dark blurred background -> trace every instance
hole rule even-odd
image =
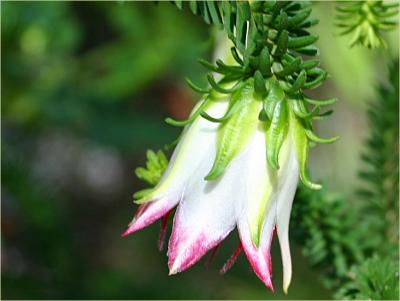
[[[213,264],[207,268],[204,260],[185,273],[169,277],[165,253],[159,253],[156,246],[159,223],[124,239],[119,236],[133,215],[132,193],[144,187],[134,176],[134,169],[144,164],[146,148],[159,149],[176,138],[180,130],[164,124],[165,116],[186,118],[197,98],[184,84],[184,77],[188,76],[196,82],[205,83],[205,71],[197,62],[197,58],[210,59],[216,44],[214,32],[188,11],[181,12],[169,3],[135,2],[1,2],[2,118],[2,202],[1,207],[2,259],[2,299],[162,299],[317,299],[330,298],[330,294],[318,280],[318,272],[308,267],[300,252],[300,246],[293,245],[294,278],[288,295],[283,295],[281,288],[281,266],[279,252],[274,244],[274,279],[276,293],[272,293],[256,278],[243,255],[226,275],[220,276],[218,270],[234,249],[238,238],[235,232],[222,246]],[[375,99],[374,87],[386,79],[387,62],[398,54],[398,31],[388,35],[389,47],[386,51],[370,51],[360,48],[348,49],[346,38],[337,36],[337,29],[333,27],[333,2],[314,4],[314,14],[322,20],[315,30],[320,35],[321,61],[332,77],[317,93],[322,97],[338,96],[340,100],[330,121],[322,123],[317,129],[324,136],[338,134],[342,138],[336,144],[312,149],[311,167],[314,178],[322,179],[331,191],[351,196],[358,184],[359,152],[368,130],[365,117],[366,102]]]

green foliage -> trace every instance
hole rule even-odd
[[[302,1],[225,1],[221,2],[211,1],[188,2],[193,13],[202,16],[207,23],[223,28],[234,45],[231,49],[232,55],[236,62],[234,65],[229,65],[218,59],[215,65],[203,60],[199,61],[212,72],[208,74],[209,89],[205,89],[197,86],[190,81],[187,82],[194,90],[204,95],[204,103],[211,101],[216,93],[227,94],[229,101],[228,114],[219,119],[206,114],[202,105],[185,121],[165,120],[171,125],[184,126],[190,123],[199,115],[212,122],[226,123],[239,104],[235,100],[235,94],[241,91],[244,83],[251,78],[254,89],[254,98],[263,101],[263,106],[259,113],[259,118],[269,132],[267,145],[269,154],[267,158],[269,166],[274,169],[279,169],[277,162],[281,145],[287,136],[289,123],[297,125],[296,143],[300,145],[297,154],[301,163],[301,180],[312,189],[319,189],[320,185],[312,183],[305,172],[307,162],[309,145],[317,143],[333,143],[338,137],[325,139],[318,137],[313,130],[313,121],[322,119],[330,115],[333,111],[319,112],[323,107],[333,104],[337,99],[319,100],[313,99],[305,94],[305,90],[316,89],[327,77],[327,72],[319,67],[319,60],[310,58],[318,54],[318,48],[313,44],[318,40],[318,36],[311,34],[308,29],[319,22],[310,18],[312,4]],[[217,83],[212,73],[219,73],[222,77]],[[182,1],[174,1],[181,10],[183,5]]]
[[[147,158],[146,167],[140,167],[136,168],[135,173],[138,178],[143,181],[149,184],[153,187],[159,182],[168,165],[168,160],[162,150],[155,152],[151,150],[147,150],[146,155]],[[152,189],[144,189],[139,191],[134,194],[134,199],[140,199],[147,195]]]
[[[398,200],[399,192],[399,166],[398,164],[399,152],[399,65],[397,61],[390,66],[389,75],[389,83],[380,85],[378,92],[379,95],[377,101],[369,103],[368,118],[371,130],[370,135],[366,142],[366,148],[362,156],[365,168],[358,174],[364,181],[364,185],[359,191],[360,196],[365,200],[364,204],[364,213],[377,217],[369,222],[369,226],[381,239],[375,246],[381,249],[388,245],[383,242],[388,241],[396,245],[398,241],[399,214]]]
[[[237,65],[230,66],[218,59],[216,65],[200,60],[202,64],[212,72],[220,73],[223,77],[217,84],[211,74],[208,78],[210,86],[222,93],[233,93],[222,88],[218,89],[220,85],[255,76],[257,70],[261,76],[257,77],[258,86],[265,86],[265,79],[273,76],[287,84],[285,88],[293,93],[300,92],[304,89],[313,89],[326,79],[327,73],[318,66],[320,62],[313,60],[306,61],[302,55],[309,56],[314,56],[318,54],[318,49],[312,44],[319,38],[309,33],[308,29],[319,22],[318,20],[309,18],[311,11],[310,3],[299,1],[257,1],[250,3],[246,1],[189,1],[188,5],[193,13],[202,17],[206,23],[215,25],[224,29],[235,46],[231,51]],[[182,9],[183,1],[174,1],[177,7]],[[195,90],[204,93],[204,89],[196,87],[191,83]]]
[[[398,116],[399,104],[399,66],[397,62],[390,66],[389,82],[388,86],[382,85],[378,89],[380,96],[375,102],[371,103],[368,112],[371,129],[371,133],[366,144],[367,148],[362,156],[365,166],[364,170],[359,173],[366,187],[359,191],[360,201],[350,203],[343,198],[331,195],[323,191],[313,192],[303,187],[299,188],[293,207],[291,229],[292,236],[303,246],[303,253],[308,259],[311,264],[323,270],[325,274],[324,281],[329,287],[338,289],[337,297],[341,298],[362,299],[398,299],[398,266],[394,264],[398,259],[399,216],[398,199],[399,192],[398,188],[399,122]]]
[[[325,275],[324,282],[328,287],[334,288],[338,287],[349,269],[355,263],[360,263],[363,258],[363,246],[368,238],[368,229],[354,227],[354,221],[359,218],[357,210],[346,202],[344,198],[327,193],[326,190],[313,191],[301,185],[297,192],[292,211],[291,230],[291,236],[302,246],[304,255],[309,261],[311,265],[323,271]]]
[[[351,35],[349,45],[353,46],[358,44],[368,48],[373,48],[386,47],[386,43],[382,36],[382,32],[395,29],[397,25],[396,17],[398,13],[399,4],[397,1],[389,2],[367,0],[368,1],[342,1],[336,6],[337,13],[336,17],[337,21],[337,26],[343,29],[340,34],[343,35]]]
[[[352,268],[348,274],[349,282],[344,285],[337,293],[335,297],[338,299],[357,300],[399,300],[399,282],[398,261],[392,258],[388,258],[375,256],[370,258],[361,264]]]

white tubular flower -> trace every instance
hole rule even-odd
[[[195,109],[188,121],[182,137],[161,180],[151,192],[137,201],[141,206],[124,234],[127,235],[145,227],[167,214],[177,205],[168,251],[170,275],[180,272],[195,264],[206,252],[220,244],[234,228],[238,228],[241,245],[254,271],[267,287],[273,290],[270,246],[276,229],[281,249],[283,268],[283,290],[287,291],[291,278],[291,261],[288,236],[289,218],[293,200],[299,177],[310,187],[319,188],[308,180],[305,170],[310,130],[304,127],[296,113],[302,110],[297,107],[299,100],[289,99],[276,80],[269,81],[266,88],[268,95],[259,94],[252,78],[244,82],[239,82],[230,92],[231,98],[224,97],[214,91]]]
[[[191,125],[187,126],[184,131],[182,137],[173,154],[169,164],[159,183],[152,191],[143,198],[136,201],[140,205],[137,213],[124,234],[127,235],[143,228],[165,215],[183,199],[186,189],[193,186],[195,183],[196,175],[206,162],[212,160],[216,152],[216,137],[218,128],[218,124],[209,121],[201,117],[197,116]],[[213,101],[208,103],[202,102],[195,110],[205,106],[205,111],[211,114],[222,115],[226,110],[228,104],[226,100],[220,99],[213,99]]]

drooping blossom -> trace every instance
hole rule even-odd
[[[271,255],[271,244],[275,231],[280,245],[283,269],[283,288],[286,293],[291,280],[292,268],[288,234],[289,222],[292,203],[299,178],[308,183],[305,171],[305,164],[307,157],[307,137],[299,118],[293,113],[297,109],[292,107],[295,100],[289,99],[276,82],[270,81],[268,88],[268,97],[259,97],[255,91],[253,79],[249,79],[239,85],[229,99],[217,92],[212,93],[195,108],[167,167],[159,182],[152,191],[137,201],[140,205],[124,236],[137,231],[170,214],[176,206],[171,235],[168,246],[168,263],[170,274],[182,272],[200,260],[207,252],[216,247],[236,228],[239,234],[241,244],[236,253],[243,249],[255,273],[267,287],[273,290]],[[260,118],[260,111],[265,113],[266,118]]]

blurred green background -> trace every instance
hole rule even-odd
[[[144,165],[146,148],[159,149],[176,138],[180,131],[163,123],[164,117],[185,118],[196,100],[196,96],[184,84],[184,77],[188,76],[196,82],[205,83],[205,71],[197,62],[198,57],[210,59],[216,44],[213,31],[188,11],[181,12],[169,3],[135,2],[1,2],[2,118],[2,298],[9,299],[303,299],[323,299],[332,296],[318,280],[318,272],[308,267],[300,252],[300,246],[293,245],[294,278],[288,295],[282,294],[280,254],[274,243],[274,279],[276,293],[272,293],[256,278],[243,255],[226,275],[220,276],[217,271],[234,249],[238,239],[236,232],[223,244],[213,264],[207,268],[204,260],[188,271],[173,277],[167,276],[166,254],[157,250],[158,223],[126,239],[119,236],[133,215],[132,193],[144,187],[133,174],[135,167]],[[322,22],[313,30],[319,34],[322,64],[332,76],[316,93],[322,98],[339,96],[333,117],[317,126],[317,130],[322,136],[340,135],[341,139],[333,145],[316,147],[311,154],[311,168],[314,178],[323,179],[328,189],[351,197],[358,184],[359,152],[368,131],[365,115],[366,102],[374,100],[374,88],[386,78],[387,62],[398,55],[398,31],[386,36],[390,47],[386,50],[369,51],[361,48],[348,49],[346,38],[338,36],[333,24],[333,2],[315,3],[313,12]]]

